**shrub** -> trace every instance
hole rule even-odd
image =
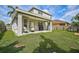
[[[5,23],[2,21],[0,21],[0,33],[4,32],[6,30]]]

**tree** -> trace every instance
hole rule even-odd
[[[79,13],[75,15],[72,19],[72,24],[73,26],[77,26],[77,32],[79,32]]]
[[[7,13],[9,16],[13,16],[11,15],[15,12],[15,8],[14,7],[9,5],[8,8],[12,9]]]
[[[0,32],[4,32],[6,30],[5,23],[2,21],[0,21]]]

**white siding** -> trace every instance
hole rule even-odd
[[[43,14],[42,16],[49,19],[51,18],[51,16],[44,13]]]
[[[17,32],[17,20],[15,18],[12,24],[12,29],[16,34]]]
[[[43,14],[40,14],[38,13],[42,11],[40,11],[35,9],[34,8],[31,12],[38,15],[48,19],[51,19],[51,16],[43,12],[41,13]]]
[[[33,13],[38,14],[38,10],[33,9],[32,12]]]

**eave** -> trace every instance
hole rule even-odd
[[[51,21],[53,20],[43,17],[42,17],[39,15],[34,14],[30,12],[21,10],[20,9],[16,9],[15,13],[16,11],[15,15],[12,17],[12,21],[11,24],[12,24],[17,13],[19,13],[31,16],[35,17],[46,20],[47,21]]]

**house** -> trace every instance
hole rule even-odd
[[[64,30],[68,28],[70,24],[67,22],[60,20],[53,20],[53,24],[52,22],[53,26],[53,30]]]
[[[37,8],[33,7],[28,11],[26,11],[19,9],[20,8],[15,9],[15,11],[12,17],[12,22],[11,23],[12,29],[17,35],[21,35],[31,33],[44,32],[52,31],[52,19],[51,21],[52,15],[51,14],[43,11]]]

